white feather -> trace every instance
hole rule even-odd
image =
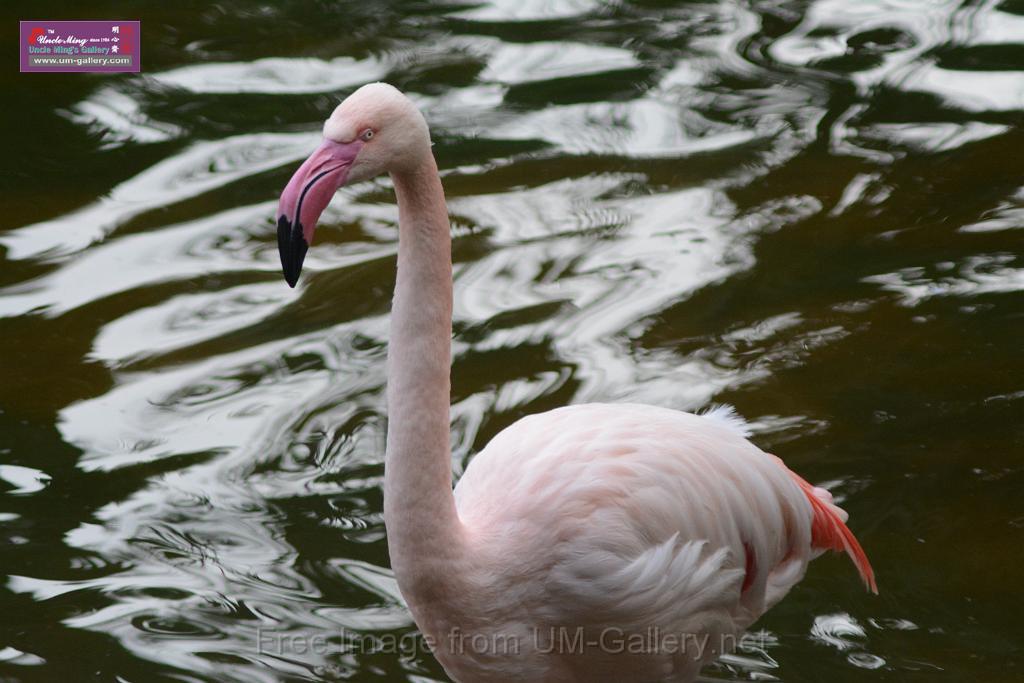
[[[718,404],[707,409],[699,414],[700,416],[713,421],[735,432],[744,438],[748,438],[752,435],[752,430],[748,422],[742,417],[737,412],[733,406],[726,404]]]

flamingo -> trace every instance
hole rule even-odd
[[[698,415],[650,405],[593,403],[563,407],[523,418],[502,431],[472,459],[453,492],[449,423],[452,290],[450,223],[427,123],[413,102],[391,85],[376,83],[360,87],[338,106],[323,126],[323,141],[295,173],[279,198],[278,243],[285,280],[294,288],[319,216],[340,186],[388,173],[393,182],[399,213],[399,242],[388,357],[388,422],[384,482],[384,518],[391,564],[401,593],[427,644],[451,678],[459,682],[692,681],[703,664],[735,646],[737,637],[802,579],[809,561],[827,550],[846,551],[870,592],[878,593],[871,565],[828,491],[811,485],[747,439],[745,424],[727,407]]]

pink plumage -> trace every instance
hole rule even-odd
[[[586,403],[523,418],[496,436],[472,461],[455,490],[456,507],[469,541],[481,558],[496,559],[464,568],[477,582],[490,584],[489,608],[504,618],[486,638],[498,640],[510,617],[528,629],[521,648],[533,648],[533,633],[560,632],[583,624],[590,649],[547,655],[552,660],[543,678],[514,678],[506,671],[493,680],[689,680],[705,662],[733,645],[750,625],[802,578],[807,564],[821,549],[842,549],[843,530],[852,539],[841,520],[776,458],[752,445],[733,422],[645,405]],[[600,635],[612,628],[626,640],[652,632],[682,635],[689,647],[622,658]],[[485,672],[466,670],[466,680],[485,680]],[[460,660],[452,668],[468,668]]]
[[[870,589],[877,591],[870,563],[826,491],[815,488],[747,440],[746,425],[726,407],[695,415],[660,407],[630,404],[574,405],[523,418],[498,434],[470,463],[454,492],[451,485],[449,387],[452,298],[450,231],[446,207],[425,121],[410,101],[389,85],[373,84],[360,89],[339,106],[324,127],[326,141],[290,183],[278,210],[279,245],[288,283],[296,283],[317,215],[327,201],[303,205],[304,196],[328,197],[344,183],[389,172],[394,183],[400,218],[398,264],[389,353],[388,432],[383,505],[392,567],[413,616],[451,678],[463,682],[693,681],[702,665],[732,648],[747,627],[798,583],[811,559],[827,549],[847,551]]]

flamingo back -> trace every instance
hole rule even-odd
[[[703,416],[643,405],[585,404],[526,417],[502,431],[473,459],[455,490],[457,510],[476,561],[472,569],[480,591],[466,597],[465,613],[493,615],[500,625],[483,618],[478,624],[534,635],[523,647],[547,648],[552,673],[543,680],[687,680],[707,661],[733,645],[741,633],[802,578],[808,561],[816,554],[812,541],[813,506],[787,468],[746,440],[743,424],[726,410]],[[600,642],[609,629],[623,637],[655,633],[676,643],[673,648],[651,648],[630,656]],[[544,634],[581,633],[592,646],[585,652],[559,652]]]

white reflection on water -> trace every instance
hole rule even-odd
[[[896,123],[878,124],[861,128],[859,132],[860,136],[866,139],[884,142],[886,146],[905,146],[917,151],[936,153],[952,150],[970,143],[990,138],[1008,132],[1011,128],[1006,125],[992,124],[977,122],[968,122],[961,124],[942,122],[944,123],[924,123],[902,124]]]
[[[0,241],[7,249],[7,259],[53,259],[73,254],[106,237],[127,221],[149,210],[170,205],[301,158],[315,147],[320,135],[314,133],[262,133],[251,135],[241,135],[210,142],[199,142],[112,188],[108,194],[91,205],[55,219],[23,227],[3,234]]]
[[[605,154],[619,154],[632,157],[679,157],[725,149],[746,143],[758,137],[758,132],[715,124],[673,102],[640,99],[628,102],[583,104],[550,107],[511,120],[491,130],[490,134],[498,138],[527,140],[540,138],[566,152],[576,154],[594,153]]]
[[[640,64],[630,51],[618,48],[561,42],[535,42],[524,44],[504,44],[495,50],[480,78],[485,81],[495,81],[508,84],[518,84],[599,73],[635,67]]]
[[[273,228],[266,219],[274,209],[269,203],[233,209],[181,225],[172,225],[157,231],[124,236],[104,243],[63,264],[52,273],[24,284],[4,290],[0,303],[0,315],[19,315],[29,311],[45,311],[47,315],[58,315],[74,308],[116,293],[171,280],[211,274],[258,269],[271,271],[279,267],[271,258],[269,241],[264,245],[251,239],[251,232],[271,234]],[[233,240],[239,245],[237,249],[228,248]],[[264,250],[268,252],[266,257],[258,255]]]
[[[861,646],[866,634],[865,630],[850,614],[840,613],[839,614],[823,615],[816,617],[810,632],[813,638],[840,650],[847,650]]]
[[[115,366],[141,356],[158,355],[204,342],[235,330],[244,329],[264,319],[291,298],[290,292],[283,291],[278,281],[266,284],[245,285],[216,292],[176,296],[153,306],[134,311],[104,326],[96,337],[91,356]]]
[[[1001,11],[998,6],[994,7],[989,3],[984,10],[973,14],[968,25],[966,41],[971,44],[979,45],[1016,44],[1024,43],[1024,15]]]
[[[967,297],[1024,290],[1024,268],[1015,268],[1010,265],[1018,260],[1015,254],[985,254],[969,257],[963,263],[942,262],[927,270],[922,267],[903,268],[896,272],[867,277],[863,281],[880,285],[883,289],[897,293],[902,306],[913,307],[932,297]]]
[[[823,0],[812,4],[797,28],[773,43],[770,54],[781,63],[813,69],[838,58],[864,58],[849,75],[861,98],[870,98],[881,87],[905,93],[913,92],[933,95],[955,109],[971,112],[1017,111],[1024,107],[1024,72],[1017,70],[961,70],[937,66],[933,52],[949,45],[951,29],[963,49],[1018,42],[1024,37],[1024,23],[1019,16],[1001,13],[989,6],[983,11],[952,0],[927,3],[880,0],[853,3],[842,0]],[[877,124],[861,128],[856,121],[871,111],[859,101],[833,127],[834,151],[866,156],[881,161],[891,161],[892,155],[860,149],[856,138],[880,138],[939,151],[947,150],[1009,131],[1007,126],[977,122],[938,123],[934,122]]]
[[[949,25],[954,22],[960,3],[955,0],[938,0],[934,2],[891,0],[866,0],[855,2],[844,0],[820,0],[811,4],[797,27],[771,45],[771,55],[782,64],[814,67],[818,63],[833,58],[859,54],[869,54],[878,58],[879,62],[858,70],[850,76],[863,94],[884,81],[889,74],[919,58],[937,45],[947,42]]]
[[[385,320],[361,319],[358,325],[339,325],[328,332],[269,342],[202,361],[153,372],[121,373],[117,387],[100,397],[71,405],[61,413],[59,426],[65,440],[84,449],[79,465],[85,470],[108,470],[186,453],[242,453],[251,455],[251,462],[258,462],[268,452],[287,450],[276,439],[291,437],[278,432],[288,420],[300,417],[294,406],[306,406],[311,410],[326,400],[348,396],[358,406],[360,393],[375,392],[385,383],[380,354],[355,350],[355,339],[376,333],[383,339],[386,333]],[[310,369],[290,369],[288,358],[315,360]],[[103,415],[119,415],[117,430],[111,430]]]
[[[39,470],[29,467],[5,464],[0,464],[0,481],[10,487],[0,491],[0,495],[25,495],[35,493],[45,489],[51,479],[49,475]]]
[[[387,72],[387,65],[373,58],[360,60],[348,57],[339,57],[329,60],[306,58],[268,58],[247,62],[204,63],[151,74],[151,78],[161,84],[181,88],[195,93],[212,94],[253,93],[276,94],[293,94],[330,92],[351,87],[382,78]]]
[[[902,90],[923,92],[933,94],[945,100],[950,105],[970,112],[1001,111],[1016,111],[1024,109],[1024,71],[958,71],[931,65],[916,68],[899,81],[899,86]]]
[[[38,666],[47,663],[43,658],[28,652],[24,652],[11,646],[7,646],[0,650],[0,662],[10,665],[17,666]]]
[[[882,658],[864,650],[867,632],[853,616],[843,613],[822,615],[815,618],[811,631],[812,639],[832,647],[841,652],[846,652],[846,660],[855,667],[872,670],[884,667],[887,662]]]
[[[578,366],[578,376],[584,383],[577,392],[580,401],[611,395],[624,399],[623,387],[637,387],[636,361],[614,338],[635,320],[651,314],[704,285],[750,265],[742,233],[729,225],[730,208],[722,196],[704,188],[622,199],[594,197],[615,187],[615,177],[600,177],[571,183],[564,181],[512,195],[466,197],[453,201],[453,211],[481,224],[494,226],[496,239],[506,245],[460,271],[456,284],[456,316],[483,321],[510,307],[521,307],[553,299],[572,302],[559,316],[522,328],[499,330],[476,348],[520,344],[528,338],[546,338],[557,348],[559,357]],[[542,270],[546,264],[563,264],[547,277]],[[523,406],[533,392],[522,392]],[[502,408],[512,409],[506,399]],[[704,384],[695,377],[695,387]]]
[[[484,3],[473,3],[473,8],[454,13],[454,15],[477,21],[531,21],[569,18],[594,11],[607,3],[602,0],[492,0]]]
[[[99,134],[104,142],[103,150],[129,143],[143,144],[168,141],[180,137],[184,132],[179,126],[154,120],[142,112],[138,97],[122,93],[114,87],[104,87],[71,108],[69,115],[72,121],[85,126]]]
[[[1011,197],[991,211],[985,214],[979,221],[963,226],[958,230],[962,232],[994,232],[1003,230],[1024,228],[1024,186]]]

